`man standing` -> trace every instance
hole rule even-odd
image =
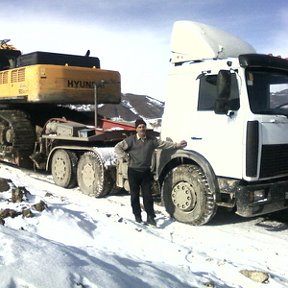
[[[146,122],[142,119],[138,119],[135,121],[136,135],[130,136],[118,143],[115,147],[115,152],[118,159],[122,159],[124,161],[128,161],[128,178],[130,189],[132,211],[135,217],[136,222],[141,223],[142,221],[140,202],[140,187],[142,193],[145,212],[147,213],[147,224],[156,226],[155,215],[153,204],[153,199],[151,191],[151,188],[153,177],[151,170],[151,162],[153,153],[156,148],[161,149],[174,149],[187,147],[187,143],[184,139],[179,143],[177,143],[162,141],[156,138],[146,135]]]

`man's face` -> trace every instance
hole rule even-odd
[[[146,125],[142,124],[141,124],[136,127],[136,131],[139,137],[142,138],[146,136]]]

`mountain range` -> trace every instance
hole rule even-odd
[[[122,94],[122,99],[120,104],[105,104],[99,105],[98,109],[98,113],[103,116],[109,118],[113,120],[121,120],[129,122],[135,121],[136,119],[140,117],[146,120],[153,128],[161,126],[161,118],[163,114],[164,106],[164,102],[160,101],[148,96],[144,95],[139,95],[128,93],[126,94]]]
[[[105,104],[99,105],[98,111],[102,116],[113,119],[122,119],[126,121],[134,121],[137,117],[142,117],[146,119],[152,119],[161,118],[163,113],[164,106],[164,102],[162,102],[151,97],[144,95],[138,95],[129,93],[127,94],[122,94],[121,104]]]

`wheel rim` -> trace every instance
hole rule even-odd
[[[95,176],[95,172],[94,165],[91,164],[93,163],[86,163],[83,167],[82,174],[83,184],[87,187],[92,187],[94,184]]]
[[[67,171],[66,163],[64,159],[60,157],[59,157],[55,159],[54,166],[54,174],[57,179],[62,180],[65,178]]]
[[[179,182],[178,184],[173,187],[172,194],[171,193],[172,200],[175,206],[176,207],[181,210],[186,212],[187,211],[191,211],[195,206],[197,201],[197,197],[193,187],[192,185],[186,182]]]
[[[54,181],[57,185],[66,188],[71,188],[75,187],[76,183],[76,179],[75,174],[77,167],[77,156],[73,153],[70,151],[61,150],[61,149],[56,151],[53,155],[52,159],[51,170]]]

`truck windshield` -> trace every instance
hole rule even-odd
[[[280,71],[270,70],[261,71],[257,70],[247,70],[246,73],[247,86],[250,105],[251,111],[258,114],[280,114],[288,116],[288,74]]]

